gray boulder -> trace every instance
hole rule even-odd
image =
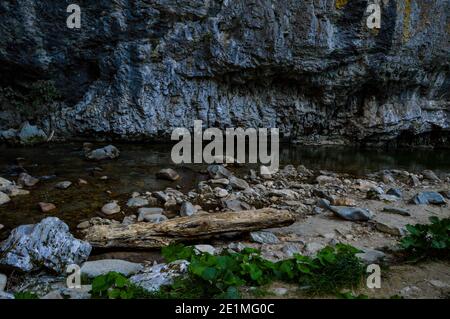
[[[109,145],[102,148],[96,149],[87,153],[86,158],[91,160],[95,160],[100,161],[98,160],[113,159],[119,157],[120,153],[120,152],[116,147],[112,145]]]
[[[410,202],[417,205],[426,205],[430,204],[437,205],[442,205],[446,204],[444,197],[440,194],[436,192],[430,192],[432,191],[428,192],[422,192],[417,194],[412,198]]]
[[[364,208],[353,207],[335,206],[330,206],[331,211],[336,215],[344,219],[351,221],[367,221],[373,218],[374,214],[369,210]]]
[[[89,261],[84,263],[81,268],[81,274],[86,276],[90,278],[96,277],[110,272],[117,272],[125,276],[129,276],[137,273],[143,269],[142,265],[138,263],[134,263],[123,260],[115,259],[104,259],[106,260]]]
[[[46,267],[60,273],[64,272],[67,265],[72,264],[80,264],[88,258],[91,251],[91,245],[87,242],[76,239],[70,234],[68,226],[56,217],[49,217],[36,224],[32,225],[23,225],[16,228],[12,231],[10,235],[0,246],[0,264],[18,269],[28,272]]]
[[[41,143],[47,141],[47,136],[44,131],[40,129],[36,126],[31,125],[28,121],[23,123],[17,135],[21,144],[27,145],[31,145]]]
[[[264,231],[259,231],[257,232],[251,232],[250,235],[252,241],[263,244],[277,244],[281,241],[277,238],[277,236],[270,232]]]

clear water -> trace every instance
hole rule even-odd
[[[44,145],[32,148],[24,148],[0,146],[0,176],[14,181],[23,168],[30,174],[37,177],[54,175],[53,179],[42,181],[30,190],[31,195],[14,197],[10,203],[0,206],[0,223],[6,226],[0,233],[0,238],[4,237],[13,228],[19,225],[37,222],[46,216],[56,216],[66,221],[72,229],[82,220],[96,216],[104,204],[112,200],[118,200],[126,214],[134,213],[134,209],[127,209],[125,204],[133,191],[144,192],[179,186],[183,192],[192,188],[205,177],[201,172],[205,167],[193,165],[174,166],[170,160],[170,145],[130,144],[114,144],[122,151],[118,160],[99,162],[92,162],[84,159],[81,143]],[[283,145],[281,149],[280,156],[281,166],[286,164],[303,165],[309,168],[351,173],[357,175],[384,169],[404,169],[410,171],[420,171],[424,169],[432,169],[439,173],[450,173],[450,150],[417,149],[413,150],[360,150],[342,147],[310,147]],[[175,168],[182,178],[174,183],[156,179],[155,174],[158,170],[167,167]],[[41,213],[37,202],[50,202],[56,205],[57,209],[47,214]],[[74,182],[68,190],[55,189],[54,184],[65,179]],[[89,185],[77,185],[78,178],[86,180]],[[249,166],[239,168],[244,172],[248,172]],[[101,176],[108,176],[107,180],[100,179]],[[93,172],[95,167],[102,170]],[[117,216],[118,220],[122,220],[123,216]]]

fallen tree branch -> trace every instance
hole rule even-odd
[[[148,223],[138,223],[126,226],[122,225],[99,225],[93,226],[86,230],[85,240],[91,243],[92,247],[105,248],[160,248],[174,243],[207,238],[216,235],[235,232],[248,232],[257,230],[284,226],[292,224],[295,220],[294,215],[288,212],[269,208],[244,211],[195,215],[190,217],[184,217],[172,219],[158,224]]]

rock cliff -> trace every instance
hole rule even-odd
[[[446,141],[450,127],[449,79],[449,22],[450,2],[446,0],[410,1],[381,0],[381,28],[372,30],[367,27],[367,6],[376,0],[125,0],[76,0],[64,1],[4,0],[0,4],[0,130],[15,128],[28,119],[56,138],[72,138],[90,136],[136,140],[168,137],[174,127],[192,127],[194,119],[200,119],[209,127],[278,127],[285,138],[293,141],[323,143],[380,143],[407,138],[422,141]],[[66,27],[67,5],[77,1],[81,8],[81,29],[70,29]]]

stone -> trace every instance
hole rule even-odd
[[[331,206],[331,211],[341,218],[351,221],[367,221],[373,218],[374,214],[369,210],[364,208],[354,207],[347,207]]]
[[[180,213],[180,215],[184,217],[189,216],[191,216],[197,213],[197,209],[192,205],[193,204],[187,201],[184,201],[181,206]]]
[[[244,180],[236,177],[234,176],[230,176],[229,179],[229,185],[234,189],[240,190],[244,190],[250,187],[248,183]]]
[[[440,194],[436,192],[430,192],[432,191],[428,192],[422,192],[415,195],[410,201],[412,204],[419,205],[426,205],[430,204],[437,205],[445,205],[446,203],[444,197]]]
[[[113,215],[119,213],[121,210],[120,206],[118,205],[117,201],[113,201],[104,205],[101,210],[105,215]]]
[[[0,191],[4,191],[8,189],[15,184],[12,183],[12,182],[4,178],[0,177]]]
[[[276,287],[278,288],[273,288],[272,291],[274,295],[282,297],[281,296],[287,295],[286,294],[288,293],[288,289],[281,287]]]
[[[44,267],[55,271],[61,273],[65,271],[67,265],[74,264],[80,264],[88,258],[91,251],[91,245],[87,242],[76,239],[70,234],[68,226],[56,217],[47,217],[37,224],[31,225],[23,225],[16,228],[12,231],[10,235],[0,246],[0,265],[9,266],[27,272],[38,270]]]
[[[373,250],[369,249],[361,253],[356,254],[356,257],[360,258],[363,262],[363,263],[367,265],[374,264],[378,264],[385,258],[385,254],[382,252],[377,250]]]
[[[50,203],[40,202],[38,205],[43,213],[47,213],[57,208],[56,207],[54,204]]]
[[[0,141],[2,140],[8,142],[13,142],[13,143],[17,142],[17,137],[18,130],[14,129],[10,129],[6,130],[0,131]]]
[[[142,197],[135,197],[128,200],[127,205],[129,207],[142,207],[148,205],[149,205],[149,201],[146,198]]]
[[[81,185],[86,185],[89,183],[85,180],[80,178],[78,180],[78,184]]]
[[[262,244],[277,244],[281,241],[277,238],[277,236],[270,232],[266,231],[259,231],[257,232],[251,232],[250,235],[252,241]]]
[[[409,286],[402,288],[400,291],[400,296],[407,299],[420,297],[422,293],[422,290],[416,286]]]
[[[30,175],[26,173],[21,173],[19,176],[18,180],[18,184],[22,186],[31,187],[35,186],[39,181],[39,179],[35,178]]]
[[[150,215],[145,215],[144,217],[144,221],[147,222],[151,223],[155,223],[157,224],[167,220],[169,219],[164,215],[160,214],[152,214]]]
[[[231,178],[229,177],[233,176],[231,172],[222,165],[214,164],[208,166],[207,170],[209,174],[212,179],[227,178]]]
[[[403,193],[402,193],[401,189],[397,188],[390,188],[386,193],[387,195],[396,196],[396,197],[401,198],[403,197]]]
[[[217,179],[211,179],[209,182],[212,184],[216,184],[224,186],[226,186],[230,184],[230,181],[226,178],[221,178]]]
[[[184,260],[180,260],[167,264],[158,264],[143,270],[142,273],[133,276],[129,279],[132,283],[141,287],[149,292],[154,292],[159,290],[163,286],[167,286],[173,284],[174,277],[175,278],[186,274],[188,270],[189,262]]]
[[[166,168],[168,169],[161,169],[156,175],[157,178],[172,181],[176,181],[181,178],[180,177],[178,173],[174,170],[170,168]]]
[[[11,199],[10,198],[8,195],[2,192],[0,192],[0,206],[9,202],[10,202]]]
[[[11,197],[22,196],[31,194],[30,193],[30,191],[19,188],[15,185],[9,188],[10,189],[5,190],[5,193]]]
[[[97,161],[109,159],[114,159],[120,156],[120,152],[116,147],[112,145],[109,145],[102,148],[96,149],[87,153],[86,158],[90,160],[95,160]]]
[[[410,174],[409,179],[410,177],[410,181],[412,185],[412,186],[417,187],[421,185],[420,181],[417,175],[414,174]]]
[[[68,188],[72,185],[72,182],[68,181],[63,181],[58,183],[54,186],[58,189],[64,190]]]
[[[330,209],[330,201],[326,200],[328,199],[320,198],[316,203],[316,204],[319,208],[326,209]]]
[[[216,197],[223,198],[228,196],[229,194],[227,190],[217,187],[214,189],[214,193]]]
[[[323,244],[315,242],[310,242],[312,243],[307,243],[305,247],[305,254],[309,256],[313,256],[314,255],[319,251],[325,247]]]
[[[216,248],[210,245],[195,245],[194,248],[197,253],[207,253],[211,255],[215,255],[217,251]]]
[[[0,292],[2,292],[6,289],[7,281],[7,276],[1,273],[0,274]]]
[[[431,170],[424,170],[422,173],[423,177],[428,180],[438,182],[440,181],[440,178]]]
[[[450,286],[450,285],[442,281],[438,280],[429,280],[428,282],[433,286],[437,288],[442,289],[449,288]]]
[[[143,207],[138,209],[138,216],[137,221],[140,222],[144,221],[146,216],[149,215],[161,215],[165,212],[164,211],[163,209],[158,207],[153,208],[149,208]]]
[[[394,219],[381,219],[378,215],[374,221],[376,226],[377,230],[381,232],[396,236],[404,236],[406,233],[406,223],[403,223]]]
[[[84,221],[82,222],[77,225],[77,229],[86,229],[90,227],[91,225],[89,221]]]
[[[332,184],[339,183],[339,181],[336,177],[325,175],[321,175],[316,178],[316,182],[320,185]]]
[[[395,183],[395,181],[394,177],[390,174],[385,173],[385,174],[382,175],[382,181],[386,184],[390,184]]]
[[[32,125],[27,121],[22,124],[22,125],[18,132],[17,136],[20,141],[21,144],[26,145],[32,145],[44,142],[46,142],[48,137],[47,136],[44,131],[40,129],[36,126]]]
[[[396,196],[392,195],[382,194],[383,195],[379,195],[377,199],[381,201],[388,202],[395,202],[400,200],[400,198]]]
[[[4,225],[2,224],[0,224],[0,229],[1,231],[4,227]]]
[[[247,210],[251,209],[251,206],[248,204],[240,200],[234,199],[226,199],[222,201],[222,203],[224,207],[225,208],[232,211],[239,212],[237,211]]]
[[[124,260],[116,259],[102,259],[104,260],[89,261],[85,262],[81,267],[81,274],[87,276],[88,278],[92,278],[112,272],[116,272],[121,274],[127,277],[135,274],[144,269],[143,265],[136,263],[129,262]]]
[[[450,199],[450,190],[446,191],[440,191],[439,193],[443,196],[448,199]]]
[[[288,200],[294,200],[298,198],[298,193],[292,190],[288,189],[273,189],[275,190],[271,190],[269,193],[270,196],[274,196],[281,197]]]
[[[375,199],[375,200],[379,199],[381,195],[384,195],[384,192],[380,187],[374,186],[367,191],[366,196],[367,199]]]
[[[383,211],[386,212],[396,214],[403,216],[411,216],[411,215],[407,209],[398,208],[398,207],[387,206],[383,208]]]

